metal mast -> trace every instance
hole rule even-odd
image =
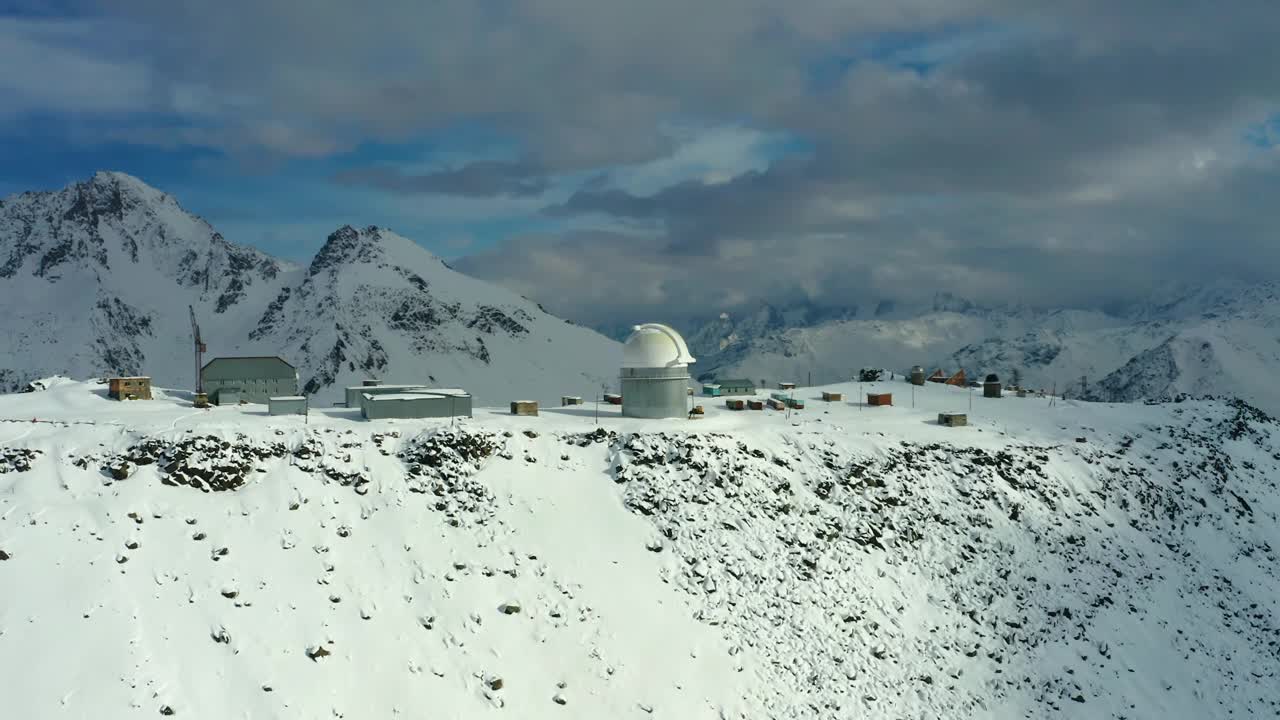
[[[190,316],[194,343],[195,370],[196,376],[196,393],[203,393],[202,377],[201,372],[203,355],[207,349],[206,344],[203,342],[193,307],[189,305]]]

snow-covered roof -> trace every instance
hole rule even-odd
[[[370,402],[397,401],[452,397],[460,398],[470,396],[466,393],[462,392],[434,391],[427,391],[385,394],[377,395],[369,394],[365,394],[364,398]]]
[[[307,399],[303,396],[279,396],[275,397],[270,397],[268,401],[304,401]]]
[[[624,347],[623,368],[662,368],[684,366],[695,362],[682,336],[669,326],[656,323],[647,323],[635,327]]]

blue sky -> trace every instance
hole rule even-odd
[[[1276,114],[1280,107],[1273,6],[1263,0],[1239,0],[1228,14],[1207,0],[1194,0],[1173,10],[1157,0],[1059,2],[987,0],[813,3],[707,0],[693,8],[683,1],[386,0],[365,6],[339,0],[313,0],[304,14],[273,0],[176,3],[165,0],[0,0],[0,194],[62,187],[102,169],[122,170],[170,193],[229,237],[290,259],[306,260],[331,230],[343,224],[390,226],[471,273],[516,289],[577,320],[632,313],[736,310],[761,301],[839,306],[926,298],[938,289],[987,302],[1104,305],[1195,278],[1205,263],[1238,280],[1263,280],[1280,261],[1268,207],[1257,206],[1276,184]],[[603,280],[592,269],[608,263],[626,269]],[[1002,263],[979,262],[977,252],[1003,257]]]
[[[293,260],[305,260],[319,247],[327,233],[343,224],[389,226],[446,258],[481,250],[512,236],[527,233],[553,233],[581,227],[623,227],[602,217],[570,220],[554,219],[540,212],[543,207],[563,201],[575,190],[595,180],[645,196],[684,181],[722,182],[748,171],[766,169],[776,158],[808,151],[805,142],[781,133],[768,134],[739,125],[702,126],[690,124],[665,128],[674,146],[668,154],[647,162],[599,167],[551,175],[547,191],[527,198],[400,194],[334,182],[342,171],[372,167],[393,167],[404,173],[434,173],[485,160],[513,160],[522,155],[519,143],[479,124],[464,124],[401,143],[370,142],[322,157],[276,158],[260,166],[248,159],[200,146],[161,147],[94,137],[111,129],[110,124],[96,125],[94,120],[54,113],[33,113],[0,126],[0,195],[58,188],[83,180],[102,168],[127,172],[175,196],[187,209],[204,217],[228,237]]]

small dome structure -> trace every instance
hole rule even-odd
[[[984,393],[984,397],[991,398],[999,398],[1003,396],[1002,385],[997,375],[993,373],[986,376],[983,386]]]
[[[695,362],[682,336],[671,327],[657,323],[649,323],[635,326],[625,345],[622,368],[670,368],[688,365]]]
[[[643,418],[672,418],[685,416],[688,411],[688,385],[690,378],[688,366],[695,362],[682,336],[670,326],[656,323],[636,325],[625,344],[620,379],[624,416]]]

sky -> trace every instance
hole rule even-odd
[[[883,0],[649,0],[416,0],[276,2],[264,0],[0,0],[0,195],[62,187],[104,169],[128,172],[173,195],[230,239],[303,262],[342,224],[388,226],[474,275],[506,285],[575,321],[601,326],[744,312],[762,302],[835,308],[922,303],[942,291],[985,304],[1114,308],[1199,283],[1280,281],[1280,249],[1272,207],[1280,186],[1280,10],[1267,0],[1200,1]]]

